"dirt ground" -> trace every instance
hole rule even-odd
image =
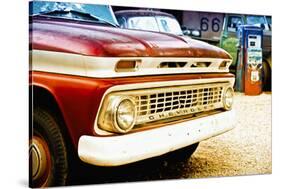
[[[168,161],[165,156],[159,157],[120,167],[114,168],[95,168],[89,165],[86,171],[69,184],[84,184],[105,183],[122,182],[143,181],[169,179],[198,178],[242,175],[265,174],[270,174],[272,170],[271,147],[271,93],[264,93],[258,96],[246,96],[240,93],[236,93],[235,98],[235,103],[233,107],[236,113],[236,126],[233,130],[213,138],[201,142],[196,151],[189,160],[184,159],[179,161]]]
[[[270,174],[272,169],[271,154],[271,94],[263,94],[259,96],[247,96],[237,93],[235,99],[234,109],[236,112],[236,122],[237,120],[236,128],[231,131],[211,139],[201,142],[199,147],[191,158],[189,163],[186,166],[186,172],[182,177],[193,178],[216,176],[249,175],[254,174]]]

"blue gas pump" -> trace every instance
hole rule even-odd
[[[235,87],[237,91],[243,92],[247,95],[259,95],[262,91],[262,44],[263,30],[259,27],[255,26],[243,25],[238,28],[237,36],[238,34],[239,39],[238,56],[237,60],[236,75],[236,83]]]

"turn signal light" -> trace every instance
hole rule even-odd
[[[125,72],[136,71],[138,66],[138,62],[134,60],[123,60],[119,61],[116,65],[115,70],[117,72]]]

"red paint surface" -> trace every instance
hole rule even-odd
[[[91,135],[95,134],[93,128],[97,112],[103,95],[107,89],[113,86],[127,84],[151,82],[157,82],[179,80],[199,79],[208,78],[220,78],[233,77],[233,74],[202,74],[204,75],[196,74],[175,75],[161,76],[151,76],[128,78],[108,78],[106,79],[90,78],[58,74],[39,72],[33,72],[29,73],[32,75],[32,85],[42,87],[48,90],[53,95],[56,100],[63,115],[64,120],[71,136],[74,145],[77,149],[78,140],[81,135]]]
[[[197,40],[189,39],[187,42],[180,37],[174,35],[155,32],[140,31],[134,30],[128,30],[95,24],[91,24],[83,22],[73,22],[60,19],[48,19],[34,17],[30,26],[31,31],[30,36],[31,48],[34,49],[63,52],[66,52],[91,56],[126,57],[138,56],[163,57],[202,57],[225,58],[230,58],[229,54],[225,51],[219,48]]]

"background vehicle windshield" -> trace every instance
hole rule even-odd
[[[259,26],[259,28],[262,24],[264,26],[264,30],[269,30],[269,29],[268,25],[264,16],[247,16],[246,19],[247,24],[252,25]]]
[[[50,13],[56,11],[75,11],[88,14],[99,19],[99,20],[111,23],[113,25],[118,25],[118,24],[110,6],[104,5],[83,4],[77,3],[56,2],[38,1],[33,1],[35,2],[30,2],[31,4],[30,6],[29,15],[41,15]],[[70,14],[57,14],[54,16],[59,17],[64,17],[70,19],[77,19],[77,16],[75,17]],[[79,19],[83,19],[83,17],[79,17]]]
[[[161,32],[169,33],[177,35],[182,35],[182,32],[180,26],[176,20],[172,18],[168,17],[160,16],[153,17],[149,16],[142,16],[138,17],[132,17],[128,19],[128,28],[131,29],[136,29]]]
[[[271,30],[272,27],[272,17],[270,16],[266,16],[267,21],[270,27]]]

